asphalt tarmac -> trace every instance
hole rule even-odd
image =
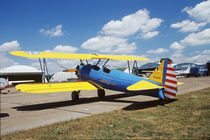
[[[125,93],[108,90],[106,90],[106,97],[102,100],[98,99],[96,91],[82,91],[80,95],[80,100],[77,104],[71,101],[71,92],[53,93],[32,94],[26,93],[21,93],[14,88],[8,88],[8,89],[1,91],[1,110],[0,114],[1,120],[1,135],[7,134],[16,131],[33,128],[50,124],[61,121],[69,120],[90,115],[104,112],[108,112],[119,109],[130,110],[144,109],[157,106],[159,105],[158,98],[142,95],[143,94],[152,94],[157,91],[150,91],[142,92],[138,95],[129,95]],[[178,87],[178,95],[183,94],[190,91],[193,91],[205,88],[210,87],[210,77],[201,77],[197,78],[183,78],[178,80],[185,84]],[[10,90],[11,94],[7,94],[8,90]]]

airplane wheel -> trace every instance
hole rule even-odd
[[[105,90],[101,89],[98,90],[98,95],[99,99],[103,99],[105,96]]]
[[[79,92],[75,91],[73,91],[71,97],[72,95],[72,101],[75,102],[79,101]]]

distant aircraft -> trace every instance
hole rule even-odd
[[[0,78],[0,90],[2,90],[8,87],[9,85],[8,81],[4,78]]]
[[[178,78],[179,77],[187,77],[187,75],[191,73],[190,72],[191,67],[189,66],[187,69],[183,70],[179,70],[175,71],[175,72]]]
[[[136,64],[137,67],[137,61],[145,61],[149,59],[145,58],[140,58],[132,56],[120,55],[112,55],[90,54],[71,54],[65,53],[43,52],[32,52],[18,51],[14,51],[9,53],[16,56],[35,58],[43,58],[43,67],[40,60],[40,65],[42,70],[47,70],[46,63],[46,58],[69,59],[80,59],[81,63],[77,66],[75,70],[80,80],[81,81],[75,82],[53,83],[20,84],[15,87],[22,92],[34,93],[38,93],[59,92],[72,91],[72,101],[79,101],[79,94],[81,90],[98,90],[98,97],[102,99],[105,95],[105,89],[109,89],[117,91],[122,91],[127,93],[140,94],[142,90],[147,90],[158,89],[158,96],[162,104],[166,98],[172,98],[176,96],[177,90],[177,80],[176,75],[172,66],[167,60],[162,61],[159,67],[151,74],[149,78],[145,78],[141,77],[128,73],[123,72],[115,69],[111,70],[106,67],[105,66],[109,60],[127,60],[128,64],[129,72],[130,70],[130,66],[129,61],[134,61],[133,68]],[[98,62],[95,64],[89,64],[88,61],[90,59],[98,59]],[[106,61],[101,68],[98,65],[101,60],[106,60]],[[83,63],[83,60],[85,60],[86,64]]]
[[[6,88],[14,86],[14,84],[26,83],[30,83],[35,81],[33,80],[25,80],[13,81],[9,81],[9,80],[4,78],[0,78],[0,90],[6,89]]]

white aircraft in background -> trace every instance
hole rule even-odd
[[[190,75],[190,71],[191,67],[189,66],[187,69],[183,70],[179,70],[175,71],[175,72],[178,78],[179,77],[183,77],[181,76],[186,77],[189,73]]]
[[[27,80],[13,81],[9,81],[9,80],[4,78],[0,78],[0,90],[6,89],[6,88],[14,86],[14,84],[24,83],[28,83],[35,82],[34,80]]]

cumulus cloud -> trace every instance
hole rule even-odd
[[[170,49],[179,50],[181,50],[185,48],[186,47],[181,44],[177,42],[173,42],[170,46]]]
[[[210,28],[208,28],[200,32],[196,33],[192,33],[190,34],[182,40],[180,41],[183,45],[188,46],[196,46],[210,44]]]
[[[21,48],[19,43],[17,43],[19,42],[15,40],[10,42],[5,42],[0,45],[0,52],[1,68],[6,67],[12,65],[19,64],[14,60],[12,59],[7,56],[8,52],[13,51],[20,50]]]
[[[127,39],[115,37],[105,36],[99,36],[90,39],[83,43],[81,46],[83,49],[94,50],[101,52],[108,53],[124,53],[129,54],[127,53],[132,53],[134,52],[136,48],[136,44],[134,43],[130,43],[130,45],[127,41]]]
[[[56,52],[69,53],[74,53],[79,50],[78,49],[78,48],[66,45],[59,45],[55,46],[53,50],[46,50],[46,52]]]
[[[210,60],[210,55],[206,55],[200,54],[198,55],[186,58],[187,62],[192,62],[201,63],[205,63]]]
[[[210,50],[204,50],[203,49],[202,54],[209,55],[210,55]]]
[[[18,63],[12,59],[6,56],[6,53],[0,52],[0,58],[1,62],[0,67],[1,65],[0,69],[1,68],[7,67],[13,65],[17,65]]]
[[[161,22],[163,22],[163,20],[159,18],[150,18],[149,15],[149,11],[146,9],[142,10],[138,10],[136,13],[125,16],[120,20],[112,20],[106,24],[104,26],[101,32],[103,34],[108,36],[123,37],[127,37],[133,35],[138,32],[144,33],[145,34],[148,32],[153,32],[152,31],[156,30],[156,28],[160,26]],[[151,33],[150,33],[150,37],[154,37],[157,33],[156,31],[154,36],[154,32],[152,36]]]
[[[178,50],[176,51],[172,54],[170,58],[176,63],[183,63],[183,61],[186,61],[186,57],[182,54],[182,50]]]
[[[152,38],[158,35],[159,33],[159,31],[155,31],[153,32],[149,32],[143,33],[141,34],[141,38],[146,39]]]
[[[207,24],[206,22],[198,23],[197,23],[193,21],[187,20],[183,20],[182,22],[178,22],[178,23],[171,24],[171,28],[180,28],[179,32],[192,32],[200,30],[199,29]]]
[[[194,8],[190,7],[186,7],[182,10],[186,12],[192,17],[198,21],[204,21],[210,23],[210,15],[209,17],[210,13],[210,0],[206,1],[204,1],[196,5]]]
[[[164,48],[159,48],[155,50],[148,50],[147,53],[156,54],[161,54],[169,52],[169,50]]]
[[[155,30],[158,28],[163,21],[162,19],[158,18],[150,18],[148,9],[142,9],[135,12],[137,13],[130,14],[126,16],[119,20],[112,20],[105,24],[100,32],[100,35],[89,39],[82,44],[80,48],[96,51],[98,51],[102,53],[122,53],[127,54],[134,53],[136,49],[136,43],[134,42],[129,43],[129,37],[138,34],[137,37],[139,36],[144,39],[148,39],[156,36],[160,33],[159,32]]]
[[[55,28],[47,29],[49,30],[41,29],[40,28],[40,33],[42,33],[46,35],[48,35],[52,37],[62,36],[63,34],[62,27],[61,23],[59,26],[58,24]]]
[[[20,45],[17,40],[13,40],[15,41],[7,42],[6,42],[0,45],[0,52],[6,52],[20,50],[21,49]]]
[[[190,62],[191,64],[192,62],[196,63],[194,62],[199,63],[205,63],[210,60],[210,50],[205,50],[196,55],[186,57],[188,56],[184,55],[182,50],[178,50],[176,51],[172,54],[170,58],[176,63]]]

